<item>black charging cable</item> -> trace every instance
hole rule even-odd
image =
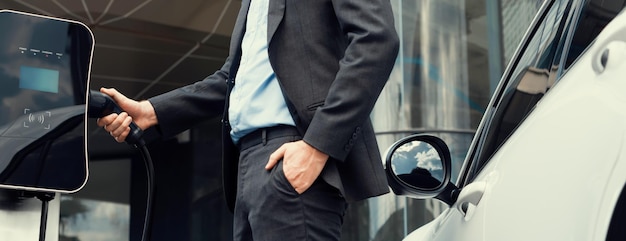
[[[151,232],[153,201],[155,188],[154,181],[154,169],[152,160],[143,137],[143,131],[132,121],[130,125],[131,130],[126,138],[126,142],[135,148],[139,150],[146,166],[147,186],[147,191],[145,217],[142,234],[142,241],[148,241],[150,237]],[[121,113],[123,111],[115,102],[111,97],[98,91],[90,90],[89,93],[87,115],[91,118],[99,118],[114,113]]]
[[[144,160],[145,165],[146,169],[147,181],[147,192],[146,205],[142,235],[142,241],[148,241],[150,237],[151,231],[152,214],[153,204],[153,200],[155,188],[154,181],[154,169],[152,160],[149,152],[145,144],[141,145],[135,145],[139,150]]]

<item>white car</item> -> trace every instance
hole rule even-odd
[[[432,135],[421,134],[407,137],[394,144],[387,152],[386,168],[392,190],[397,194],[421,199],[436,198],[450,206],[432,221],[409,234],[405,239],[409,241],[442,240],[502,241],[519,240],[626,240],[626,13],[620,13],[625,1],[548,0],[542,7],[505,72],[477,130],[456,183],[451,182],[450,152],[442,139]]]

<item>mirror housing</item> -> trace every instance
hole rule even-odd
[[[395,194],[420,199],[436,198],[451,206],[457,200],[459,189],[450,181],[451,175],[451,158],[449,148],[442,139],[430,135],[419,134],[406,137],[393,144],[387,151],[386,158],[385,169],[390,187]]]

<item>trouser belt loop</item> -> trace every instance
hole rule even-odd
[[[262,129],[262,141],[264,147],[267,143],[267,129]]]

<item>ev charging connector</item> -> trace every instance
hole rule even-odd
[[[154,193],[154,169],[152,160],[143,138],[143,131],[132,121],[130,125],[131,130],[125,142],[138,149],[143,157],[146,168],[147,180],[147,195],[145,215],[144,224],[142,234],[142,241],[147,241],[151,232],[152,208]],[[93,90],[90,90],[88,96],[87,115],[91,118],[98,118],[106,116],[113,113],[119,114],[123,112],[123,111],[111,97],[101,92]]]

